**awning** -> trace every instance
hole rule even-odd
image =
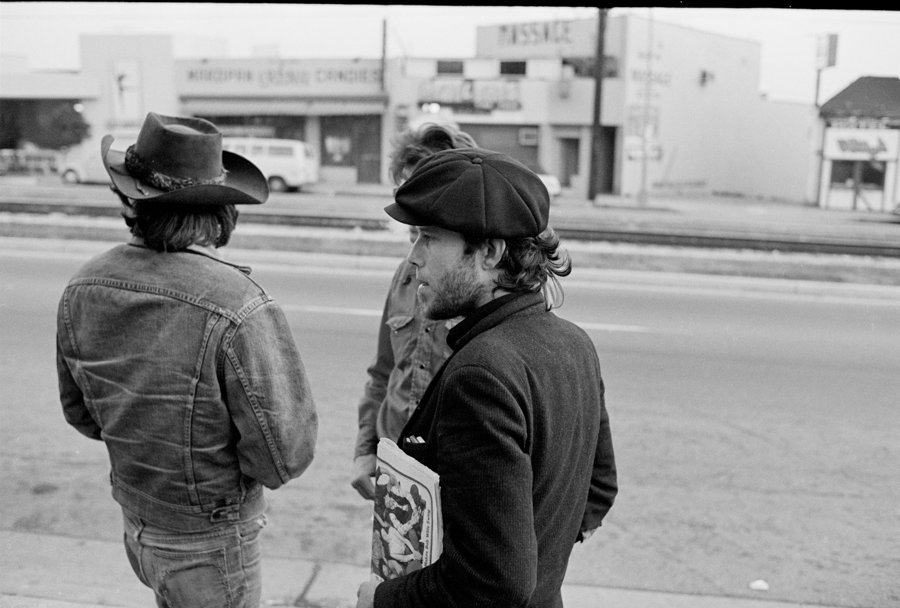
[[[879,119],[883,118],[894,119],[900,119],[900,78],[892,77],[879,77],[865,76],[858,79],[821,106],[820,111],[821,115],[827,117],[847,117],[852,116]]]
[[[94,99],[99,96],[95,82],[81,74],[71,73],[4,73],[0,72],[0,99],[46,99],[79,100]]]

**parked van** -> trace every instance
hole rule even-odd
[[[299,140],[246,137],[224,137],[223,142],[223,149],[245,157],[258,167],[267,180],[271,192],[284,192],[290,190],[299,190],[303,185],[315,183],[319,180],[319,160],[317,152],[313,146]]]

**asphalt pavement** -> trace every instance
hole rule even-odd
[[[551,206],[551,223],[593,229],[597,233],[613,228],[672,233],[779,237],[794,243],[826,239],[882,243],[891,247],[900,243],[900,217],[888,214],[828,210],[782,202],[719,197],[651,199],[644,207],[623,197],[600,197],[591,203],[562,196]],[[819,286],[832,282],[874,286],[900,285],[900,257],[838,254],[632,243],[588,238],[564,241],[576,265],[605,270],[652,272],[659,281],[675,275],[725,275],[765,280],[769,288],[781,281],[792,290],[798,285]],[[154,597],[133,575],[120,543],[1,530],[0,539],[0,608],[72,608],[152,606]],[[239,223],[231,249],[248,251],[272,250],[401,257],[408,249],[404,228],[387,222],[382,229],[289,226],[250,221]],[[264,606],[331,607],[354,606],[357,586],[369,577],[367,569],[354,565],[268,557],[263,549]],[[45,198],[57,188],[0,178],[0,237],[119,241],[127,237],[123,222],[112,213],[92,213],[71,208],[35,213],[2,203],[21,199],[31,189]],[[790,608],[810,605],[765,600],[764,582],[757,582],[759,599],[704,596],[565,584],[562,592],[567,608]],[[382,186],[332,188],[322,185],[307,193],[272,195],[272,213],[292,213],[383,220],[382,207],[390,201],[390,188]],[[79,190],[77,185],[57,198],[57,205],[88,192],[100,194],[105,189]],[[887,289],[885,297],[898,297],[896,289]]]

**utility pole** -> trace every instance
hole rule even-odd
[[[823,167],[825,159],[824,154],[825,140],[827,128],[827,119],[821,115],[821,107],[819,103],[819,93],[822,70],[836,65],[837,39],[837,34],[826,34],[820,36],[818,40],[816,62],[817,71],[814,103],[816,114],[816,122],[821,131],[818,150],[816,154],[817,158],[817,164],[815,194],[816,198],[815,202],[817,206],[821,205]],[[854,194],[854,210],[856,203],[856,194]]]
[[[605,161],[602,148],[601,131],[602,84],[604,72],[604,43],[606,24],[607,8],[599,8],[598,19],[597,42],[595,61],[595,85],[593,115],[591,156],[589,170],[588,200],[593,203],[599,191],[598,179],[600,173],[599,169],[600,163]]]
[[[384,92],[386,87],[385,75],[386,65],[387,41],[387,20],[386,18],[382,20],[382,38],[381,61],[381,91]]]
[[[651,135],[650,116],[650,110],[652,86],[652,74],[654,46],[653,43],[653,16],[652,7],[649,8],[647,60],[647,69],[645,87],[645,94],[643,120],[642,146],[641,163],[641,186],[638,195],[638,204],[641,208],[647,206],[648,199],[647,180],[649,148],[649,136]]]

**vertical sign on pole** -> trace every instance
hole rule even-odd
[[[816,62],[817,72],[814,104],[817,109],[819,108],[819,94],[821,75],[822,70],[836,65],[837,38],[837,34],[826,34],[819,36],[818,41]],[[821,205],[822,187],[821,183],[824,161],[824,154],[823,156],[825,133],[827,126],[825,120],[819,115],[819,123],[821,131],[821,143],[818,153],[819,161],[816,198],[817,204]]]

